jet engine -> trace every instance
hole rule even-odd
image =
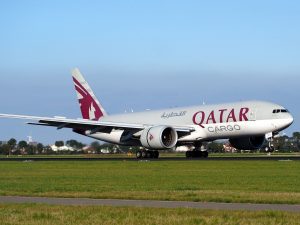
[[[177,133],[174,128],[166,126],[155,126],[147,128],[142,132],[140,139],[142,146],[148,149],[155,150],[164,149],[168,149],[172,148],[176,145],[178,138],[178,137]]]
[[[230,144],[235,148],[241,150],[255,150],[261,148],[265,140],[265,136],[264,135],[262,136],[253,136],[249,137],[235,138],[229,139]]]

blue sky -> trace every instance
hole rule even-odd
[[[295,115],[295,123],[286,133],[300,130],[299,82],[300,74],[300,5],[299,1],[153,1],[6,1],[1,4],[0,13],[0,75],[0,93],[1,103],[0,112],[50,116],[59,115],[78,118],[80,115],[70,75],[71,68],[79,66],[108,112],[113,113],[120,113],[132,108],[136,111],[148,108],[154,109],[166,107],[202,104],[203,99],[208,103],[214,103],[243,100],[258,99],[272,101],[286,106]],[[56,140],[76,138],[87,143],[93,140],[78,136],[67,130],[56,131],[55,129],[26,126],[23,121],[1,120],[0,141],[15,137],[20,140],[31,134],[35,140],[50,144]]]

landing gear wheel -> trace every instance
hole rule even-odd
[[[265,151],[268,153],[274,152],[274,150],[275,150],[273,146],[267,146],[266,148],[265,146]]]
[[[140,150],[136,152],[136,158],[138,159],[142,158],[142,152]]]
[[[159,157],[159,152],[157,151],[144,150],[140,151],[140,150],[136,152],[136,158],[139,159],[149,159],[153,158],[154,159],[158,159]]]
[[[192,151],[192,157],[195,158],[201,158],[202,156],[202,152],[200,151]]]
[[[192,151],[186,151],[186,158],[192,158]]]
[[[143,156],[140,158],[144,158],[142,159],[147,158],[147,154],[148,156],[147,151],[142,150],[144,151],[141,152],[141,156]]]
[[[153,152],[151,151],[146,151],[146,158],[153,158]]]
[[[266,134],[266,137],[268,141],[268,147],[267,145],[264,149],[266,153],[267,152],[270,156],[271,153],[275,151],[274,144],[274,133],[270,133]]]
[[[153,154],[153,158],[158,159],[159,157],[159,152],[158,151],[154,151]]]

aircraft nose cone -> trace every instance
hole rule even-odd
[[[275,126],[273,127],[279,130],[279,131],[287,128],[292,124],[294,120],[292,115],[290,113],[288,114],[284,114],[284,117],[278,120],[273,124]]]
[[[289,126],[293,123],[294,119],[292,115],[290,114],[289,113],[289,118],[287,120],[288,126]]]

